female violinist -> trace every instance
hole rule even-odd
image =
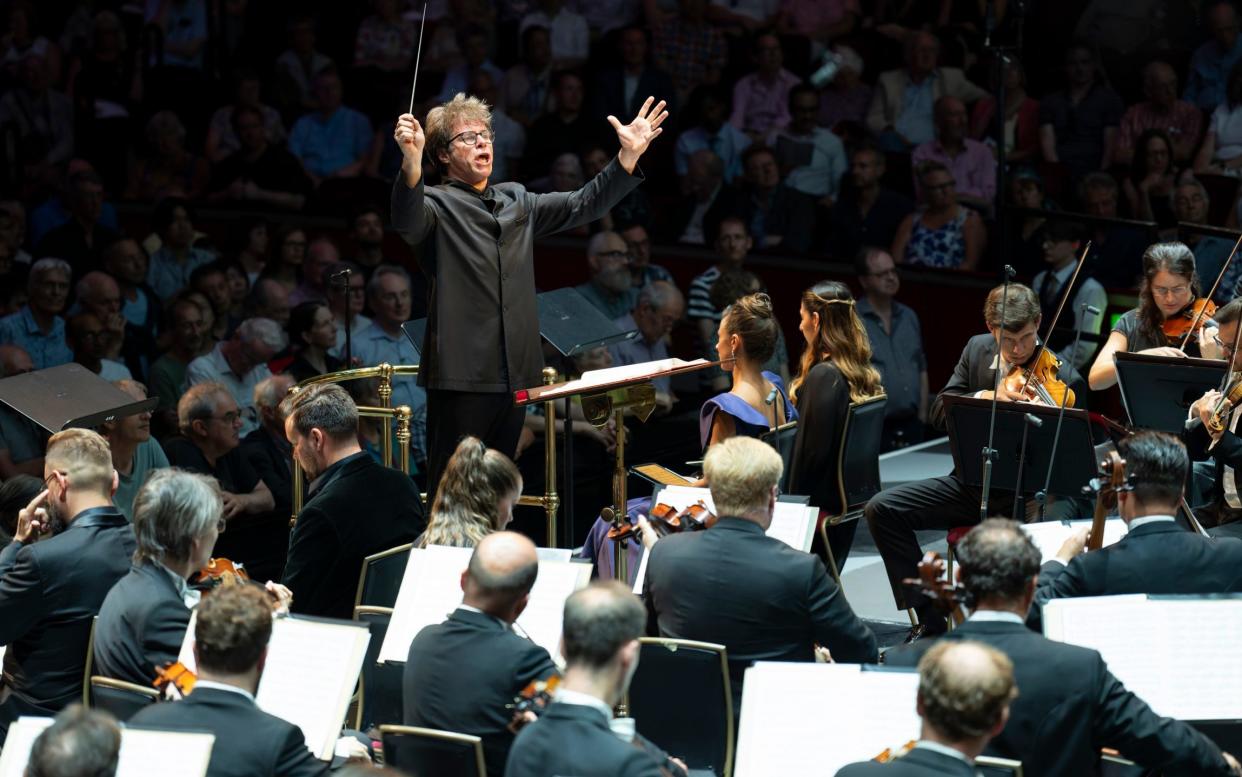
[[[504,530],[513,519],[513,509],[522,492],[523,480],[515,464],[500,451],[488,448],[476,437],[468,436],[463,438],[446,466],[436,493],[427,528],[415,541],[414,546],[441,545],[459,547],[474,547],[486,534]]]
[[[1118,380],[1112,354],[1122,352],[1178,357],[1193,356],[1220,358],[1212,339],[1215,333],[1210,316],[1215,309],[1214,305],[1202,297],[1193,252],[1185,245],[1177,241],[1150,245],[1143,255],[1144,276],[1139,295],[1139,307],[1124,314],[1115,326],[1092,366],[1088,378],[1090,387],[1095,391],[1111,387]],[[1190,337],[1184,351],[1179,346],[1189,331]],[[1198,324],[1191,333],[1190,327],[1198,318]]]
[[[840,497],[835,478],[827,474],[836,472],[839,445],[850,403],[863,401],[884,393],[879,373],[871,364],[871,349],[865,329],[855,311],[854,300],[848,287],[837,281],[824,281],[805,291],[802,297],[800,330],[806,342],[798,373],[791,385],[791,394],[799,415],[799,426],[794,444],[788,486],[790,493],[809,494],[811,504],[820,508],[821,519],[841,512]],[[831,555],[839,569],[844,566],[857,526],[857,521],[850,521],[827,529]]]

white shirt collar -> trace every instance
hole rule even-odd
[[[920,740],[915,744],[915,748],[926,749],[930,751],[953,757],[973,766],[974,761],[963,753],[953,748],[938,743],[925,740]]]
[[[507,629],[511,629],[512,624],[500,618],[485,612],[475,607],[463,604],[458,605],[457,609],[473,613],[485,615],[487,617],[491,618],[501,624]]]
[[[178,574],[161,563],[156,562],[159,568],[171,578],[178,593],[187,609],[194,609],[201,600],[201,592],[190,588],[186,580]]]
[[[560,703],[591,707],[603,713],[607,720],[611,721],[613,716],[613,709],[600,699],[589,694],[562,688],[557,693],[554,700]]]
[[[1131,520],[1128,527],[1130,531],[1140,526],[1152,523],[1175,522],[1174,516],[1168,515],[1149,515]]]
[[[204,688],[212,689],[234,693],[243,696],[248,699],[251,703],[255,703],[255,698],[252,693],[242,688],[236,686],[204,680],[196,680],[195,689]]]
[[[1023,618],[1015,613],[997,610],[980,610],[972,613],[969,618],[970,621],[981,622],[1009,622],[1024,625]]]

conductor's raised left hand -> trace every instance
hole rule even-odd
[[[668,116],[665,101],[661,100],[653,106],[654,98],[649,96],[645,101],[634,119],[627,125],[622,125],[615,116],[609,115],[607,119],[616,132],[621,147],[617,157],[627,172],[632,173],[639,157],[645,152],[652,140],[662,132],[661,124]]]

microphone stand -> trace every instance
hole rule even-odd
[[[1002,334],[996,337],[997,342],[993,394],[990,411],[989,428],[987,443],[981,452],[982,466],[982,484],[980,508],[980,521],[986,520],[991,486],[992,467],[996,452],[993,446],[998,403],[998,393],[1002,379],[1001,360],[1002,354],[1000,344],[1002,340],[1006,318],[1007,299],[1010,282],[1016,273],[1011,266],[1005,265],[1003,269],[1004,277],[1000,310],[1000,320],[999,327]]]
[[[1019,520],[1018,516],[1024,511],[1022,496],[1024,485],[1024,472],[1026,456],[1028,445],[1028,430],[1033,427],[1038,428],[1043,425],[1043,420],[1031,413],[1023,413],[1023,431],[1020,446],[1016,478],[1012,520]]]
[[[1047,498],[1061,432],[1064,415],[1067,404],[1069,392],[1067,390],[1063,395],[1058,411],[1057,420],[1049,462],[1043,486],[1034,496],[1039,508],[1037,521],[1044,521]],[[1093,306],[1083,303],[1080,307],[1080,315],[1079,320],[1083,320],[1088,313],[1097,316],[1101,315],[1101,311]],[[1080,327],[1075,327],[1075,336],[1070,353],[1075,354],[1080,343],[1082,331]]]
[[[350,294],[350,283],[352,270],[347,267],[329,278],[330,283],[340,281],[343,287],[342,293],[345,305],[345,332],[344,355],[344,368],[349,369],[352,365],[352,324],[353,318]]]

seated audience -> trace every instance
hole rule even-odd
[[[814,87],[799,84],[789,91],[788,106],[791,119],[786,128],[769,134],[767,142],[774,150],[783,171],[785,184],[791,189],[815,198],[819,205],[829,208],[837,199],[840,181],[848,166],[843,143],[834,132],[816,125],[815,119],[819,106],[819,97]]]
[[[639,290],[633,285],[630,270],[630,259],[628,246],[622,237],[614,231],[596,233],[589,242],[587,248],[587,262],[590,272],[590,280],[574,288],[608,319],[618,318],[626,314],[633,306]]]
[[[673,328],[683,317],[685,310],[685,300],[679,289],[671,282],[655,281],[642,287],[632,310],[614,321],[622,331],[639,331],[636,337],[609,346],[613,365],[618,366],[669,359],[667,340]],[[657,410],[664,412],[670,411],[676,399],[672,391],[672,377],[665,376],[654,379]]]
[[[1129,206],[1130,215],[1134,218],[1147,221],[1155,221],[1161,226],[1166,228],[1175,224],[1171,204],[1171,195],[1179,177],[1179,170],[1174,160],[1174,147],[1170,138],[1163,130],[1155,129],[1143,132],[1137,140],[1130,175],[1123,182],[1123,190]]]
[[[1174,68],[1166,62],[1156,60],[1147,64],[1143,71],[1143,90],[1146,101],[1131,105],[1122,116],[1114,157],[1115,162],[1129,164],[1139,148],[1138,138],[1148,130],[1161,130],[1169,136],[1173,149],[1171,163],[1183,167],[1191,163],[1202,135],[1203,125],[1203,114],[1197,106],[1178,97],[1178,76]]]
[[[114,718],[106,712],[87,709],[75,703],[58,713],[53,723],[41,732],[32,745],[25,773],[26,777],[114,777],[118,766],[121,741],[121,732]]]
[[[574,71],[563,71],[554,76],[552,91],[555,107],[533,122],[528,132],[526,151],[524,162],[528,177],[533,177],[549,169],[553,161],[567,150],[576,148],[599,134],[599,126],[585,110],[585,96],[582,78]]]
[[[206,189],[210,173],[208,161],[186,149],[187,130],[178,115],[170,110],[160,110],[148,120],[145,131],[146,155],[131,166],[128,176],[127,198],[155,202],[171,197],[197,199]]]
[[[1211,289],[1225,262],[1232,252],[1233,242],[1218,236],[1201,234],[1189,229],[1181,232],[1182,241],[1192,250],[1201,289]],[[1208,224],[1211,200],[1208,191],[1199,180],[1191,176],[1184,176],[1173,189],[1170,200],[1175,221],[1191,224]],[[1219,306],[1233,299],[1239,282],[1242,278],[1242,265],[1231,264],[1230,269],[1221,280],[1214,299]]]
[[[755,36],[753,44],[753,57],[757,69],[739,79],[734,86],[732,111],[730,122],[734,127],[745,132],[754,139],[761,139],[786,127],[791,119],[788,103],[790,92],[799,82],[798,77],[783,68],[784,56],[780,38],[772,32],[761,32]]]
[[[326,179],[357,177],[361,172],[370,148],[372,129],[371,121],[363,114],[343,104],[343,91],[340,77],[333,68],[325,68],[314,75],[313,84],[316,110],[303,116],[292,126],[288,144],[289,151],[300,160],[304,169],[316,187]]]
[[[742,194],[734,187],[723,182],[724,165],[719,156],[706,147],[692,153],[686,163],[686,171],[681,180],[681,199],[668,224],[668,237],[680,243],[703,245],[710,242],[710,226],[706,217],[708,212],[714,209],[718,212],[736,212],[742,208]]]
[[[1039,102],[1028,94],[1026,86],[1026,70],[1020,61],[1007,55],[1003,74],[1006,97],[1004,135],[1006,159],[1009,164],[1033,163],[1038,160],[1040,152],[1039,121]],[[987,143],[995,149],[996,121],[996,101],[990,96],[979,99],[971,113],[970,136],[976,140]]]
[[[677,175],[684,178],[689,174],[690,158],[698,152],[708,150],[720,159],[723,168],[722,179],[725,183],[731,183],[743,173],[742,154],[751,144],[751,139],[728,121],[729,103],[725,93],[717,87],[700,87],[690,96],[687,114],[693,118],[690,128],[681,133],[676,140],[674,152],[674,165]]]
[[[62,258],[80,267],[92,267],[98,265],[104,251],[118,236],[116,231],[102,222],[102,207],[104,200],[104,190],[102,181],[96,173],[90,170],[83,170],[70,176],[63,198],[69,219],[42,237],[35,250],[36,255]]]
[[[476,437],[467,436],[462,439],[447,464],[438,486],[426,530],[415,542],[415,547],[434,545],[457,547],[475,547],[487,535],[505,530],[513,518],[513,509],[521,495],[523,483],[517,468],[509,458],[499,451],[488,448]]]
[[[1076,177],[1108,168],[1113,161],[1118,130],[1124,105],[1120,97],[1104,82],[1093,46],[1079,40],[1066,50],[1064,61],[1066,88],[1046,96],[1040,106],[1040,129],[1042,154],[1045,162],[1062,164],[1071,175]]]
[[[919,183],[917,171],[928,161],[940,162],[951,174],[956,184],[957,201],[987,213],[991,212],[996,192],[996,160],[991,150],[982,143],[967,137],[967,114],[965,104],[957,98],[945,96],[937,100],[934,108],[935,138],[915,148],[911,158],[916,174],[916,191]]]
[[[500,105],[510,117],[526,128],[548,111],[551,101],[552,56],[549,30],[544,26],[530,25],[522,30],[520,37],[521,62],[513,65],[506,71],[501,86]]]
[[[719,85],[727,60],[727,44],[723,32],[706,18],[707,4],[693,0],[678,0],[676,14],[654,25],[652,51],[654,63],[672,76],[678,103],[685,104],[692,90],[701,85]]]
[[[320,301],[308,301],[297,305],[289,315],[288,329],[290,344],[297,355],[287,369],[294,382],[301,382],[316,376],[338,371],[344,368],[344,363],[329,353],[336,345],[336,331],[335,320],[331,311],[325,303]]]
[[[242,441],[242,452],[249,464],[272,493],[274,502],[272,513],[278,517],[292,517],[292,478],[291,465],[292,450],[284,432],[284,417],[280,407],[294,383],[292,376],[284,374],[266,378],[255,386],[253,400],[259,415],[259,427],[244,437]]]
[[[150,256],[146,281],[159,299],[167,299],[177,292],[189,286],[190,275],[198,267],[208,263],[214,259],[211,253],[194,246],[195,230],[192,221],[194,213],[185,199],[169,198],[161,201],[155,208],[151,218],[152,226],[160,241],[160,247]]]
[[[547,650],[515,633],[512,626],[526,606],[538,573],[538,561],[533,542],[520,534],[500,531],[478,538],[468,567],[462,577],[463,602],[444,622],[423,628],[411,643],[404,671],[404,724],[481,736],[488,777],[501,777],[514,737],[512,716],[506,707],[528,684],[560,675]],[[460,446],[437,493],[437,506],[444,493]],[[434,509],[428,534],[436,528],[437,513]],[[464,664],[475,668],[467,674],[459,670]],[[462,444],[481,445],[470,437]]]
[[[22,475],[42,475],[44,467],[44,452],[48,435],[46,431],[30,419],[5,405],[0,407],[0,480],[7,480]],[[0,345],[0,376],[5,378],[32,372],[34,367],[29,355],[16,345]]]
[[[1237,10],[1230,0],[1213,0],[1205,9],[1204,14],[1210,38],[1195,50],[1190,60],[1184,98],[1203,111],[1210,113],[1226,100],[1228,78],[1235,64],[1242,60],[1242,38],[1239,34],[1239,22]]]
[[[151,436],[151,412],[147,411],[104,422],[100,430],[109,444],[113,465],[118,477],[118,484],[112,502],[128,519],[133,520],[133,501],[139,489],[151,473],[169,466],[168,460],[159,442]],[[148,398],[145,385],[132,380],[119,380],[114,383],[135,401],[143,401]]]
[[[124,515],[112,505],[111,496],[117,482],[107,442],[94,431],[70,428],[53,436],[48,444],[43,473],[46,489],[19,512],[12,542],[0,554],[0,645],[6,646],[0,696],[0,747],[12,722],[24,715],[46,717],[82,698],[84,669],[91,625],[109,589],[127,573],[135,545],[134,533]]]
[[[597,79],[592,94],[593,113],[599,121],[610,115],[621,117],[636,115],[647,96],[654,95],[667,101],[670,114],[676,112],[676,94],[669,74],[652,64],[649,57],[650,45],[648,29],[635,25],[622,28],[617,38],[618,63],[604,69]]]
[[[186,371],[186,382],[190,387],[203,383],[221,384],[232,396],[240,412],[241,434],[247,434],[259,425],[253,403],[253,390],[255,385],[272,374],[266,363],[289,344],[287,338],[277,323],[269,319],[251,318],[241,323],[228,340],[219,343],[208,353],[191,362]]]
[[[705,221],[716,222],[728,215],[738,216],[747,224],[755,245],[761,249],[776,249],[784,253],[804,253],[810,246],[815,226],[815,201],[812,197],[788,187],[781,179],[780,168],[774,152],[765,146],[751,146],[743,154],[743,195],[739,207],[731,212],[724,211],[726,204],[719,201],[705,215]]]
[[[302,267],[301,282],[289,295],[289,305],[298,305],[304,302],[325,300],[328,281],[326,270],[340,261],[339,251],[331,239],[321,236],[311,241],[308,245],[304,262]]]
[[[261,80],[255,71],[244,68],[237,71],[234,77],[234,103],[220,107],[212,114],[207,130],[205,153],[210,162],[218,164],[246,145],[241,128],[238,124],[237,117],[240,112],[247,111],[257,118],[264,141],[274,146],[282,146],[286,139],[286,132],[279,112],[261,101]]]
[[[150,395],[161,399],[156,412],[175,411],[178,401],[186,386],[186,374],[189,364],[203,352],[209,341],[204,309],[191,296],[180,296],[170,301],[168,328],[171,338],[169,348],[152,363],[149,378]]]
[[[66,343],[73,352],[75,362],[108,381],[125,380],[132,379],[132,375],[126,367],[118,362],[106,358],[109,334],[100,319],[92,313],[83,312],[70,317],[66,324]]]
[[[290,320],[291,308],[288,291],[280,281],[269,277],[259,277],[246,300],[245,310],[250,317],[270,319],[283,328],[287,328]]]
[[[69,264],[63,260],[49,257],[40,259],[31,266],[27,282],[27,303],[17,312],[0,319],[0,342],[19,345],[30,358],[34,368],[39,370],[68,363],[73,360],[73,353],[66,341],[65,321],[61,316],[65,310],[69,292],[72,272]]]
[[[362,314],[365,307],[367,282],[364,272],[353,262],[344,261],[330,267],[327,272],[330,278],[339,276],[343,270],[350,270],[347,290],[343,284],[330,283],[326,291],[327,303],[333,315],[336,335],[332,352],[334,356],[345,359],[346,324],[348,318],[351,343],[355,343],[371,325],[371,319]]]
[[[647,228],[642,222],[636,221],[631,222],[619,220],[616,229],[625,241],[629,251],[630,271],[634,287],[640,289],[649,283],[660,281],[674,282],[672,275],[665,267],[651,263],[651,240]]]
[[[582,15],[566,7],[565,0],[538,0],[533,5],[539,9],[527,13],[521,20],[519,32],[533,26],[549,29],[552,60],[554,68],[561,69],[581,66],[586,62],[590,40],[589,26]]]
[[[928,161],[919,170],[921,209],[905,217],[893,239],[891,254],[903,264],[949,269],[972,270],[977,269],[986,244],[986,230],[978,213],[959,203],[953,174],[938,162]]]
[[[104,252],[103,268],[116,282],[120,291],[122,311],[128,325],[142,329],[150,334],[155,332],[160,313],[161,301],[147,284],[149,259],[145,251],[137,241],[130,238],[122,238],[112,243]]]
[[[915,208],[908,197],[884,186],[882,182],[886,169],[885,153],[872,144],[863,143],[851,151],[848,181],[842,181],[839,200],[835,202],[829,215],[829,255],[839,262],[856,256],[864,246],[875,245],[888,246],[904,220]]]
[[[1088,260],[1092,275],[1107,288],[1130,289],[1136,287],[1143,272],[1142,259],[1144,251],[1150,242],[1149,233],[1141,228],[1125,224],[1111,224],[1106,222],[1094,224],[1091,230],[1092,253]],[[1109,173],[1095,172],[1085,176],[1078,185],[1078,196],[1082,212],[1093,217],[1107,220],[1118,219],[1121,215],[1118,207],[1120,195],[1117,181]]]
[[[208,200],[244,205],[251,202],[259,206],[292,211],[301,210],[311,189],[311,184],[297,158],[282,146],[274,145],[264,124],[264,114],[257,108],[249,106],[238,106],[231,111],[230,130],[238,139],[238,146],[218,161],[208,187]]]

